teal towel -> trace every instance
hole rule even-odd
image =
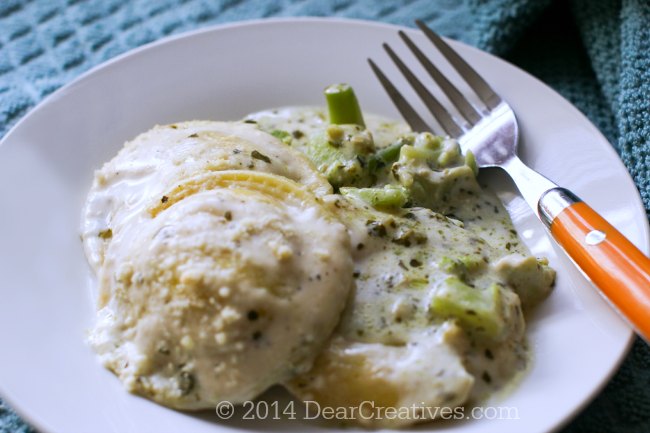
[[[0,135],[47,95],[91,67],[127,50],[162,37],[213,24],[255,18],[285,16],[340,16],[384,21],[411,26],[413,19],[420,18],[442,34],[474,45],[508,59],[546,82],[570,100],[595,123],[615,147],[637,184],[647,211],[650,207],[650,5],[646,0],[406,0],[400,2],[389,0],[158,0],[0,0]],[[613,380],[588,408],[562,431],[566,433],[650,433],[650,348],[638,338],[630,354]],[[0,401],[0,433],[33,431]]]

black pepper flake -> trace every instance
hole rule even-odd
[[[252,158],[260,160],[266,162],[266,163],[271,164],[271,159],[267,156],[261,153],[256,150],[253,150],[251,154]]]
[[[485,351],[484,353],[486,358],[492,360],[494,359],[494,356],[490,349],[485,349]]]
[[[487,371],[484,371],[482,375],[482,378],[484,382],[488,383],[488,384],[492,382],[492,379],[490,375]]]
[[[358,249],[356,250],[361,250],[366,246],[362,243],[359,243],[356,248]]]
[[[244,123],[253,124],[257,124],[257,121],[256,121],[252,119],[248,119],[244,120]]]
[[[168,126],[173,129],[177,129],[177,125],[173,124]]]
[[[195,134],[191,134],[191,135],[187,137],[190,138],[197,138],[198,136],[198,134],[197,133],[193,133]]]
[[[372,220],[367,220],[366,225],[368,228],[368,234],[372,236],[379,237],[383,237],[387,235],[387,231],[386,228],[381,222]]]
[[[354,273],[353,271],[353,276],[354,278],[358,278],[360,276],[360,272],[359,271],[355,271]]]
[[[426,243],[427,239],[426,235],[422,233],[415,232],[409,229],[401,233],[391,241],[394,243],[401,246],[410,247],[414,243],[420,245]]]
[[[238,154],[242,152],[241,151],[240,149],[233,149],[232,153],[234,154]]]
[[[418,267],[422,266],[422,262],[416,259],[411,259],[410,263],[410,266],[414,267]]]
[[[315,278],[317,278],[315,279],[319,281],[321,280],[321,276],[320,274],[316,274]]]
[[[179,386],[179,390],[181,391],[181,395],[186,395],[191,392],[195,385],[195,378],[190,372],[184,371],[180,373],[178,382]]]
[[[167,203],[168,199],[169,199],[168,196],[164,195],[163,197],[162,195],[161,202],[162,203]]]
[[[398,245],[409,247],[411,246],[411,243],[409,239],[407,238],[396,238],[392,240],[392,242]]]
[[[107,240],[112,238],[113,232],[112,234],[112,229],[108,228],[108,229],[100,231],[98,234],[98,236],[102,239]]]
[[[405,269],[403,270],[408,270],[408,269],[405,264],[404,264],[402,260],[399,260],[398,264],[400,268]]]
[[[249,321],[256,321],[259,317],[259,313],[255,310],[251,310],[247,313],[247,317]]]
[[[231,221],[232,219],[232,213],[230,211],[226,211],[224,214],[224,218],[228,221]]]
[[[295,130],[292,132],[292,136],[297,139],[303,138],[304,134],[302,131],[298,130]]]
[[[252,334],[252,338],[255,342],[256,341],[260,340],[262,336],[262,332],[260,331],[256,331]]]

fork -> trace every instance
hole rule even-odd
[[[562,188],[524,164],[516,155],[519,132],[518,124],[513,110],[468,63],[463,60],[445,41],[418,19],[416,24],[447,61],[458,73],[477,96],[484,106],[478,109],[470,102],[414,43],[403,31],[399,31],[399,36],[468,124],[459,123],[386,43],[382,45],[391,59],[441,126],[445,135],[457,140],[464,152],[471,151],[479,167],[501,167],[512,177],[523,197],[559,244],[582,271],[619,312],[646,341],[650,342],[650,260],[626,238],[602,217],[568,189]],[[402,116],[414,131],[435,133],[372,60],[368,59],[370,66]]]

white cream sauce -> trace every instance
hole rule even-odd
[[[390,212],[379,211],[362,202],[340,197],[336,204],[340,217],[350,231],[354,253],[356,287],[328,349],[321,355],[312,371],[290,382],[289,388],[302,399],[317,399],[325,404],[346,406],[373,396],[388,405],[407,406],[414,401],[430,406],[457,405],[479,400],[506,386],[527,366],[528,356],[524,331],[525,325],[520,301],[503,270],[505,262],[525,271],[530,280],[551,287],[553,271],[540,266],[520,240],[502,204],[495,195],[480,188],[473,176],[464,176],[444,200],[434,204],[433,209],[413,208]],[[466,257],[479,257],[480,267],[465,281],[473,287],[485,288],[493,284],[500,285],[500,312],[505,329],[497,341],[461,331],[454,320],[432,314],[430,306],[435,295],[450,273],[441,264],[449,258],[460,259]],[[325,113],[319,108],[296,107],[279,109],[248,115],[265,131],[290,131],[289,145],[304,151],[310,136],[325,127]],[[365,116],[377,149],[386,147],[408,131],[407,125],[373,116]],[[409,359],[427,359],[433,369],[437,358],[444,360],[441,372],[433,377],[412,364],[403,371],[387,367],[386,359],[394,366]],[[413,421],[385,420],[378,423],[368,421],[368,425],[393,427]],[[444,182],[453,180],[453,169],[434,174]],[[344,392],[331,391],[343,382],[349,383]],[[409,378],[408,371],[416,371],[419,379]],[[534,267],[521,265],[531,259]]]

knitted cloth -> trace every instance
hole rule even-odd
[[[410,26],[414,18],[420,18],[443,35],[458,39],[508,59],[552,86],[585,113],[612,142],[639,188],[646,210],[650,209],[650,25],[650,4],[645,0],[430,0],[404,0],[400,3],[389,0],[177,0],[0,0],[0,135],[43,98],[84,71],[120,53],[165,36],[214,24],[255,18],[289,16],[336,16],[384,21]],[[570,433],[650,433],[650,348],[638,338],[629,356],[608,386],[563,432]],[[0,433],[33,431],[5,405],[0,402]]]

